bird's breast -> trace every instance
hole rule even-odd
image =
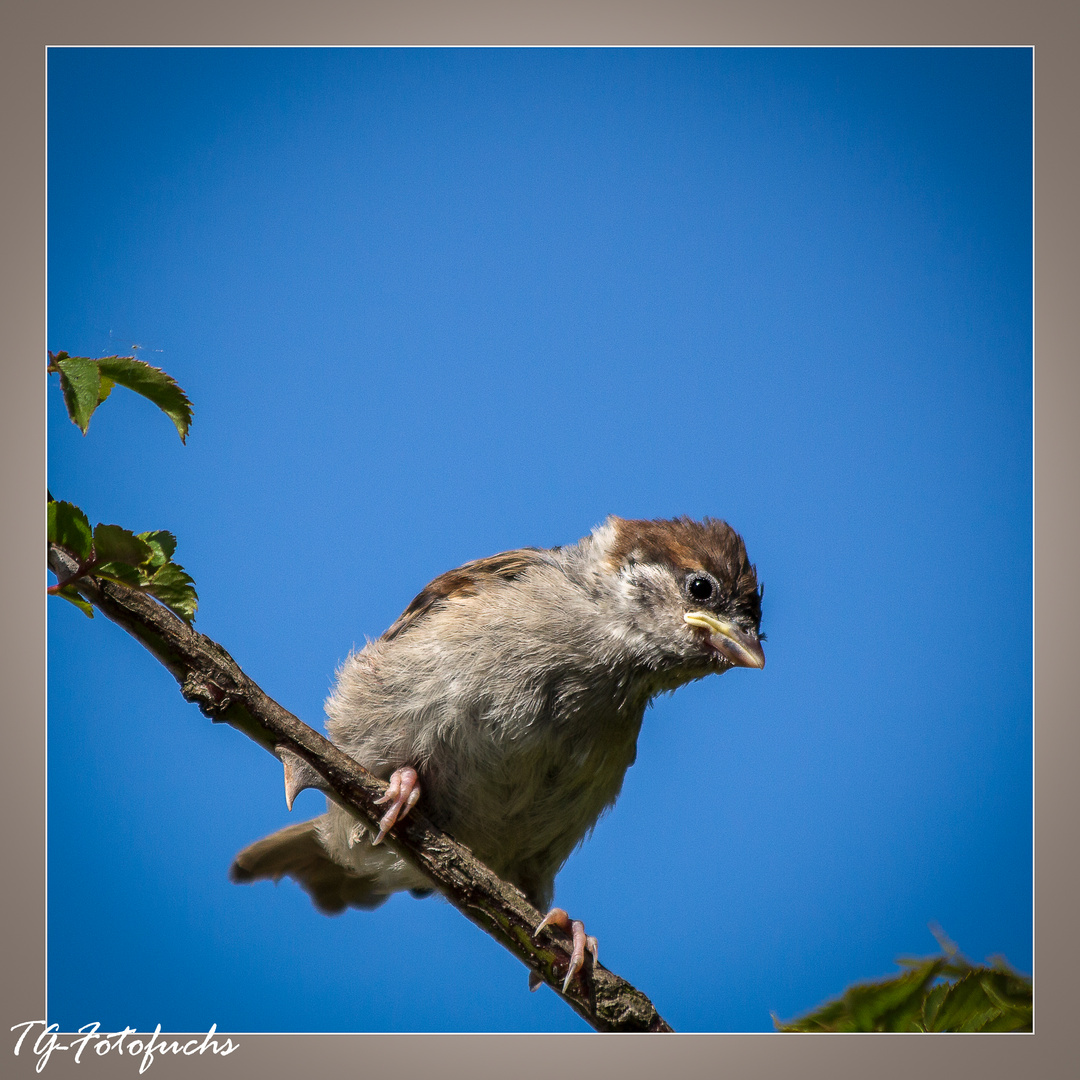
[[[479,737],[465,738],[459,728],[456,749],[449,754],[437,754],[430,759],[432,811],[441,824],[492,867],[530,891],[530,882],[539,881],[546,888],[560,866],[617,797],[627,769],[633,763],[645,702],[624,702],[616,709],[611,694],[599,701],[577,689],[571,695],[549,686],[527,721],[519,710],[508,709],[509,721],[492,702],[466,725]]]

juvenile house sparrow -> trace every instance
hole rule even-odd
[[[295,877],[322,912],[375,908],[398,890],[431,891],[431,882],[381,843],[388,830],[421,799],[428,819],[466,845],[496,873],[516,884],[541,911],[553,900],[555,874],[619,793],[626,770],[633,763],[645,706],[659,693],[734,666],[761,668],[765,662],[760,640],[761,592],[742,540],[724,521],[628,520],[614,517],[571,546],[511,551],[478,560],[439,576],[418,595],[382,637],[347,657],[326,707],[333,742],[390,785],[382,801],[390,803],[375,837],[356,816],[330,801],[327,814],[257,841],[238,855],[230,872],[234,881]],[[575,946],[564,988],[597,944],[560,909],[553,907],[538,928],[554,923],[571,932]]]

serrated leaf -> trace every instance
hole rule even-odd
[[[950,984],[943,983],[931,989],[924,999],[922,1010],[924,1028],[928,1031],[935,1030],[934,1024],[941,1005],[950,988]]]
[[[934,1019],[932,1029],[938,1031],[953,1031],[976,1030],[970,1026],[978,1017],[986,1018],[983,1014],[993,1008],[983,989],[977,974],[969,973],[949,987],[941,1002]]]
[[[95,565],[90,572],[94,577],[103,578],[136,588],[142,588],[149,582],[149,576],[145,570],[125,562],[107,562],[100,565]]]
[[[62,587],[54,594],[61,597],[71,603],[78,608],[88,617],[92,619],[94,617],[92,605],[80,596],[72,585],[67,585]]]
[[[96,361],[101,375],[147,398],[168,415],[176,427],[182,441],[185,441],[193,416],[193,409],[189,399],[173,378],[163,371],[133,357],[111,356]]]
[[[980,976],[984,990],[990,998],[1002,1008],[1031,1008],[1033,999],[1032,981],[1017,974],[1007,967],[1000,964],[989,970],[984,969]]]
[[[831,1002],[807,1015],[799,1019],[786,1024],[774,1017],[774,1026],[778,1031],[793,1032],[815,1032],[847,1030],[836,1026],[844,1021],[847,1016],[846,1004],[841,1000]]]
[[[921,1018],[922,999],[927,985],[937,973],[939,963],[935,959],[896,978],[873,984],[861,984],[850,989],[845,996],[858,1031],[888,1030],[911,1030],[914,1019]]]
[[[143,541],[150,547],[152,554],[149,566],[156,567],[162,566],[170,561],[176,549],[176,537],[170,532],[162,530],[137,533],[138,538]]]
[[[927,988],[937,976],[945,957],[919,961],[917,966],[894,978],[854,984],[839,999],[828,1003],[808,1015],[785,1025],[777,1025],[784,1031],[870,1032],[875,1031],[923,1031],[923,1003]]]
[[[909,970],[892,979],[852,985],[840,998],[823,1004],[811,1013],[785,1024],[774,1018],[774,1026],[783,1031],[821,1032],[884,1031],[1032,1031],[1032,980],[1012,970],[1002,958],[995,958],[993,967],[974,967],[942,933],[938,938],[944,950],[941,956],[916,960],[904,957],[896,962]]]
[[[189,623],[193,622],[198,605],[198,599],[193,580],[178,564],[169,562],[159,568],[144,587],[145,591],[152,595]]]
[[[988,1025],[1001,1018],[1001,1011],[987,1003],[985,1008],[977,1012],[972,1013],[957,1030],[964,1032],[980,1032],[986,1030]]]
[[[71,552],[82,563],[89,559],[92,546],[92,534],[87,516],[76,506],[66,501],[53,501],[47,503],[47,534],[48,542],[57,544]]]
[[[1032,987],[1029,981],[1017,976],[1001,961],[992,969],[983,971],[980,975],[980,984],[990,1003],[996,1007],[997,1014],[986,1021],[980,1030],[987,1031],[1032,1031],[1033,1009]]]
[[[125,563],[134,567],[146,562],[152,557],[153,552],[150,546],[141,538],[117,525],[99,524],[94,529],[93,535],[95,558],[99,563]]]
[[[111,379],[101,375],[98,399],[98,404],[104,402],[111,392],[115,384]]]
[[[1033,1011],[1030,1006],[1025,1009],[1011,1009],[1000,1011],[998,1015],[988,1020],[979,1030],[985,1032],[1029,1032],[1033,1030]]]
[[[101,400],[100,393],[101,378],[98,363],[90,359],[81,357],[64,357],[54,361],[56,367],[59,368],[61,387],[69,416],[85,436],[92,414]]]

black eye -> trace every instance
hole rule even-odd
[[[715,587],[713,580],[709,577],[702,574],[695,574],[690,577],[687,582],[687,589],[690,596],[694,599],[700,601],[707,601],[714,595]]]

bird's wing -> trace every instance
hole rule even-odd
[[[392,886],[388,888],[376,876],[365,877],[344,868],[333,861],[319,840],[317,825],[323,819],[313,819],[281,830],[250,845],[238,854],[230,869],[230,879],[235,883],[249,883],[263,878],[278,882],[282,876],[292,876],[311,897],[317,909],[326,914],[337,914],[349,907],[370,910],[382,905],[394,890]]]
[[[498,582],[512,581],[533,566],[549,561],[549,551],[537,548],[524,548],[501,553],[467,563],[436,578],[423,589],[382,636],[382,640],[391,640],[412,626],[435,606],[452,598],[474,595],[485,586]]]

